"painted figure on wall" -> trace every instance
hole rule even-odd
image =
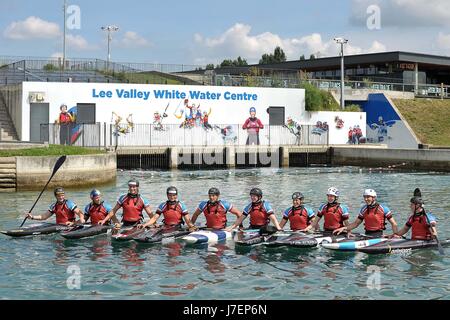
[[[63,145],[69,145],[71,144],[71,140],[70,138],[71,134],[72,124],[75,120],[71,113],[68,112],[67,105],[63,104],[60,107],[60,113],[57,120],[54,122],[59,125],[60,137],[60,144]]]
[[[325,122],[317,121],[317,122],[314,128],[311,132],[313,134],[317,135],[321,135],[329,131],[329,127],[326,121]]]
[[[242,128],[245,130],[247,130],[248,136],[246,143],[246,145],[249,145],[253,144],[260,145],[259,134],[260,129],[263,129],[264,127],[262,123],[256,116],[256,109],[252,106],[249,111],[250,112],[250,116],[245,122]]]
[[[369,127],[373,130],[377,130],[377,134],[378,142],[387,142],[387,140],[392,138],[388,135],[388,127],[392,127],[396,122],[396,120],[384,121],[382,116],[379,116],[378,121],[377,123],[372,123]]]
[[[115,123],[114,124],[114,135],[117,136],[124,134],[124,135],[134,130],[134,123],[132,118],[132,114],[129,114],[127,118],[126,119],[126,124],[121,122],[123,118],[121,116],[114,112],[112,112],[112,117],[111,122]]]
[[[286,125],[283,125],[296,137],[296,141],[295,144],[300,146],[301,142],[302,126],[295,120],[290,117],[288,117],[287,120]]]

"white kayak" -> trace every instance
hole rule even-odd
[[[219,230],[199,230],[201,231],[196,231],[189,234],[181,238],[181,240],[182,240],[189,244],[215,243],[223,241],[232,239],[232,233],[227,231]]]

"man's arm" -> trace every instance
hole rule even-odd
[[[391,224],[392,228],[394,234],[397,234],[398,232],[398,226],[394,218],[392,217],[388,220]]]
[[[84,216],[83,212],[78,208],[77,207],[74,211],[75,214],[78,215],[79,219],[79,221],[82,225],[83,224],[86,222]]]
[[[274,213],[273,213],[269,215],[269,219],[274,225],[277,229],[278,230],[282,230],[282,229],[279,224]]]
[[[35,216],[31,215],[31,213],[27,213],[27,217],[28,217],[32,220],[46,220],[51,217],[52,213],[49,211],[47,211],[47,212],[41,215]]]
[[[197,208],[195,212],[193,214],[191,221],[192,224],[195,224],[196,221],[201,212],[199,208]]]
[[[98,223],[102,225],[103,225],[107,222],[114,216],[116,219],[118,221],[116,217],[115,216],[116,212],[118,211],[121,206],[119,203],[116,203],[115,207],[113,208],[103,220]]]
[[[339,235],[340,234],[344,231],[350,232],[352,230],[356,228],[361,224],[363,220],[362,220],[358,217],[354,222],[349,224],[346,226],[339,228],[335,230],[334,230],[333,234]]]
[[[236,220],[233,225],[225,229],[226,231],[230,231],[238,227],[240,227],[239,226],[245,218],[245,217],[237,208],[233,207],[228,211],[231,213],[235,215],[236,215]]]
[[[144,207],[145,212],[146,212],[150,219],[152,219],[153,215],[150,205],[146,205],[148,206]]]
[[[138,225],[139,228],[143,228],[148,227],[156,223],[156,222],[159,218],[160,217],[160,213],[156,212],[150,219],[149,221],[143,224]]]

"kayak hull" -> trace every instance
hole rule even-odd
[[[52,223],[39,223],[41,224],[36,224],[21,228],[13,229],[5,231],[1,231],[1,233],[11,237],[20,237],[37,235],[41,235],[57,233],[63,231],[70,229],[71,227],[65,225],[61,225]]]
[[[167,228],[162,230],[158,228],[147,230],[147,231],[138,235],[133,237],[133,240],[137,241],[137,242],[150,244],[155,243],[160,243],[168,239],[173,238],[173,239],[182,237],[187,235],[191,233],[189,230],[177,228]]]
[[[215,243],[232,239],[232,235],[231,232],[220,230],[204,230],[200,231],[196,231],[189,234],[181,238],[183,242],[190,244]]]
[[[112,230],[112,226],[104,225],[84,225],[80,226],[74,230],[70,230],[59,233],[66,239],[79,239],[96,236],[98,235],[105,234],[111,231]]]
[[[383,238],[376,238],[374,239],[358,240],[356,241],[348,239],[343,240],[339,242],[331,243],[322,243],[321,246],[327,249],[341,251],[355,251],[359,249],[384,242],[388,240],[389,239]]]
[[[410,251],[418,249],[431,248],[436,248],[438,243],[434,240],[427,241],[423,240],[397,239],[391,239],[391,240],[359,249],[357,250],[368,254],[399,254],[406,253]],[[446,246],[450,245],[450,239],[440,241],[442,246]]]
[[[124,242],[125,241],[129,241],[143,233],[147,231],[145,228],[129,227],[125,228],[122,228],[122,229],[118,231],[118,233],[112,235],[112,239],[116,241],[120,241]]]

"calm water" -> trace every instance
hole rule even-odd
[[[319,248],[311,249],[267,249],[256,247],[245,251],[237,250],[232,242],[205,248],[186,247],[179,242],[149,246],[133,243],[117,244],[105,235],[94,238],[75,241],[64,240],[57,235],[20,239],[13,239],[0,235],[0,298],[5,299],[264,299],[450,299],[449,249],[443,257],[435,250],[419,250],[408,256],[392,255],[371,256],[361,253],[338,253]],[[332,185],[339,187],[342,195],[341,200],[350,207],[352,222],[362,202],[361,191],[368,187],[376,189],[380,200],[391,208],[399,225],[403,225],[408,215],[409,199],[415,186],[421,187],[427,206],[437,215],[440,238],[450,237],[450,224],[447,220],[450,209],[450,175],[434,173],[370,172],[365,169],[346,167],[342,168],[269,169],[180,172],[153,172],[131,171],[119,172],[116,185],[101,187],[106,199],[113,204],[119,194],[126,191],[126,182],[131,176],[141,180],[141,193],[150,199],[153,208],[165,199],[166,186],[176,185],[184,202],[192,213],[200,201],[205,199],[209,187],[216,186],[220,188],[223,197],[242,209],[249,199],[247,195],[252,185],[261,187],[267,200],[271,202],[279,218],[282,211],[290,205],[290,197],[293,191],[301,191],[307,196],[307,204],[316,209],[325,198],[326,189]],[[0,230],[9,229],[20,225],[22,218],[20,213],[28,210],[39,193],[35,191],[0,195]],[[70,290],[67,285],[70,268],[80,268],[81,288]],[[67,197],[84,206],[88,201],[88,189],[67,191]],[[44,212],[53,199],[52,192],[45,192],[33,214]],[[374,266],[380,269],[380,289],[372,288],[376,282],[370,281],[371,287],[366,286]]]

